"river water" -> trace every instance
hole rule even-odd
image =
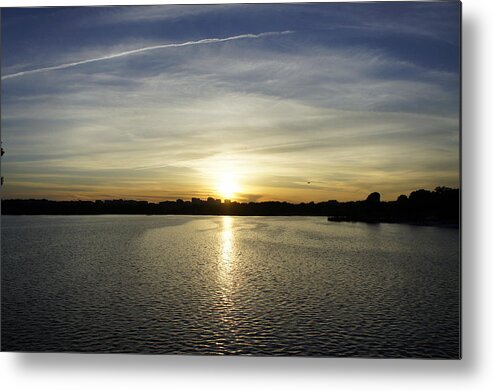
[[[344,223],[328,222],[321,217],[153,216],[107,216],[2,216],[1,240],[2,306],[2,350],[31,351],[116,352],[175,354],[219,354],[458,358],[460,353],[460,242],[458,229],[391,224]]]

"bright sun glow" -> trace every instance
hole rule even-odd
[[[235,176],[231,173],[224,173],[218,177],[216,186],[218,192],[220,196],[226,199],[230,199],[239,191],[237,183]]]

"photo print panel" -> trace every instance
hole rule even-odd
[[[460,64],[461,3],[450,2],[369,2],[1,8],[2,59],[1,66],[2,194],[1,215],[1,347],[2,351],[391,358],[457,359],[461,358],[460,309]]]

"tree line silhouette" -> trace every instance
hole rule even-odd
[[[438,187],[433,191],[422,189],[414,191],[408,195],[401,195],[394,201],[381,201],[379,192],[370,193],[366,200],[359,201],[339,202],[335,200],[294,204],[286,202],[271,201],[243,203],[217,200],[210,197],[206,200],[195,198],[190,201],[179,200],[154,203],[145,201],[127,200],[67,201],[55,201],[43,199],[16,199],[2,200],[2,215],[84,215],[107,214],[155,214],[214,215],[305,216],[326,216],[331,221],[361,221],[370,223],[385,222],[403,222],[419,224],[458,224],[460,217],[460,190],[446,187]]]

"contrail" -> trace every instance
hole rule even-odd
[[[209,38],[196,41],[191,41],[180,43],[175,43],[158,45],[141,48],[108,55],[101,57],[89,59],[53,66],[18,72],[0,77],[4,80],[42,72],[69,68],[85,64],[117,58],[140,53],[148,51],[169,48],[216,43],[244,39],[256,39],[268,36],[277,35],[282,35],[292,33],[292,31],[283,31],[281,32],[268,32],[257,34],[246,34],[222,38]]]

